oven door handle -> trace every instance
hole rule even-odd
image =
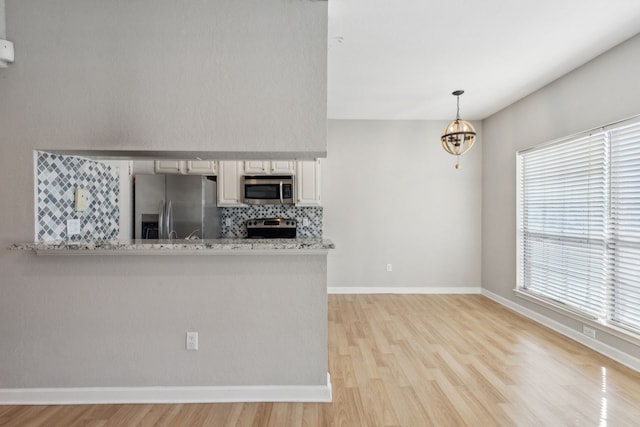
[[[280,193],[280,199],[281,203],[284,203],[283,196],[283,181],[280,181],[279,185]]]

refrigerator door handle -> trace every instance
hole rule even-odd
[[[170,199],[167,203],[166,214],[165,213],[166,225],[166,231],[167,237],[165,238],[171,239],[172,237],[172,233],[174,233],[173,226],[173,220],[172,203]]]
[[[159,211],[159,215],[158,228],[159,226],[158,238],[161,239],[166,238],[164,237],[165,231],[164,223],[165,219],[165,204],[164,200],[160,202]]]

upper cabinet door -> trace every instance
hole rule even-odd
[[[244,161],[244,173],[248,175],[273,174],[276,175],[291,175],[295,174],[295,161]]]
[[[203,160],[188,160],[186,166],[186,174],[205,175],[209,175],[217,173],[216,161],[208,160],[207,161]]]
[[[248,175],[268,174],[270,170],[270,161],[244,161],[244,173]]]
[[[314,161],[296,161],[296,180],[297,192],[296,197],[297,199],[296,206],[321,206],[321,183],[320,160]]]
[[[164,174],[180,174],[184,173],[184,162],[177,160],[159,160],[155,162],[155,168],[154,166],[155,173]]]
[[[242,162],[238,161],[220,161],[218,166],[219,170],[217,181],[218,192],[217,190],[218,206],[244,206],[241,199],[241,180]]]
[[[270,161],[270,173],[277,175],[281,174],[284,175],[295,174],[295,161]]]
[[[210,160],[191,160],[187,161],[181,160],[161,160],[155,161],[154,172],[160,174],[181,174],[204,175],[215,175],[217,171],[216,161]]]

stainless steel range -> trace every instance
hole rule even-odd
[[[246,225],[248,238],[296,238],[297,234],[297,223],[295,219],[279,218],[262,218],[247,220]]]

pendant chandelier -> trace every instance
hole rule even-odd
[[[457,90],[451,93],[457,98],[457,108],[456,119],[450,123],[443,131],[441,138],[442,147],[449,153],[456,156],[456,163],[455,168],[460,170],[459,156],[467,152],[473,145],[476,140],[476,133],[474,128],[469,122],[460,119],[459,108],[459,96],[463,94],[464,90]]]

